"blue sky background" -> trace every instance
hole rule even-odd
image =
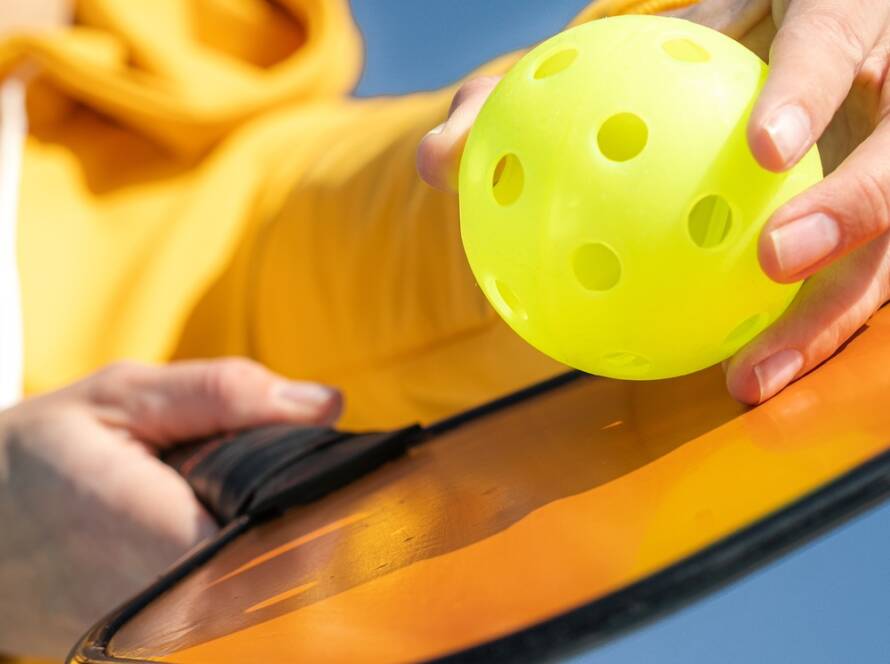
[[[571,664],[781,664],[890,663],[890,502],[702,601],[597,650],[577,656]],[[535,43],[558,31],[587,3],[583,0],[353,0],[353,12],[366,38],[366,69],[356,92],[360,95],[397,94],[440,87],[457,79],[496,55]]]
[[[559,31],[588,3],[584,0],[352,0],[353,13],[365,37],[366,47],[366,67],[356,92],[360,96],[403,93],[441,87],[465,75],[481,64],[500,54],[531,45]]]

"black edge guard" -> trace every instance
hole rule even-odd
[[[447,655],[433,661],[454,662],[537,660],[568,654],[611,638],[641,623],[654,619],[728,583],[890,497],[890,451],[887,451],[778,511],[703,550],[625,588],[554,617],[489,642]],[[306,502],[345,484],[364,473],[345,470],[352,463],[368,472],[388,459],[399,455],[408,447],[529,398],[548,392],[580,377],[573,371],[424,429],[412,427],[388,434],[367,434],[363,436],[393,436],[375,447],[368,438],[368,447],[357,445],[341,476],[333,462],[320,464],[318,477],[289,485],[284,474],[268,478],[265,489],[252,494],[249,513],[234,520],[212,539],[200,546],[151,585],[98,623],[72,648],[68,662],[95,664],[153,664],[147,660],[115,657],[106,651],[112,636],[132,617],[246,531],[287,505]],[[170,454],[166,460],[188,477],[214,448],[206,442]],[[273,496],[278,490],[287,499],[277,503]],[[332,485],[323,481],[330,473]],[[325,445],[314,438],[316,447]]]
[[[615,637],[640,624],[660,617],[764,565],[890,497],[890,454],[889,450],[796,502],[697,553],[627,587],[544,621],[482,644],[432,660],[449,663],[539,661],[570,654]],[[68,661],[77,664],[154,664],[148,660],[116,657],[107,653],[107,646],[117,630],[155,599],[204,563],[242,533],[263,520],[246,516],[237,519],[217,535],[175,566],[150,587],[107,616],[89,631],[71,651]]]
[[[159,595],[208,561],[233,540],[245,532],[253,525],[251,519],[245,516],[235,520],[216,534],[216,536],[201,543],[156,580],[153,584],[133,597],[123,605],[106,616],[88,631],[72,649],[66,661],[75,664],[156,664],[147,660],[121,659],[107,653],[107,647],[115,633]]]
[[[793,503],[702,550],[624,588],[547,620],[493,640],[429,661],[438,664],[453,663],[538,661],[577,654],[689,604],[696,599],[724,586],[814,539],[890,497],[890,450],[868,461]]]

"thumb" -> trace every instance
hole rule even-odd
[[[230,431],[276,423],[327,425],[337,420],[342,407],[342,398],[337,390],[313,383],[289,381],[272,373],[257,363],[239,357],[218,360],[179,362],[164,366],[151,366],[129,363],[112,365],[86,381],[88,398],[101,409],[106,419],[128,430],[139,439],[160,445]]]
[[[445,191],[453,191],[456,187],[460,159],[469,133],[484,103],[498,82],[500,77],[485,76],[472,79],[462,85],[453,99],[447,120],[429,132],[419,144],[417,154],[417,169],[422,179],[432,186]]]

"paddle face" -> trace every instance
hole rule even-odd
[[[816,147],[789,173],[771,173],[757,165],[746,142],[747,119],[766,78],[767,67],[756,55],[724,34],[685,21],[653,16],[625,16],[587,23],[551,38],[522,58],[490,95],[468,138],[460,169],[460,210],[463,244],[477,281],[496,310],[521,337],[555,359],[590,373],[626,379],[665,378],[689,373],[723,361],[768,326],[787,308],[800,286],[773,283],[761,270],[757,256],[758,234],[771,214],[783,203],[821,179],[821,165]]]
[[[415,447],[404,456],[320,500],[258,524],[149,603],[113,635],[107,652],[118,657],[174,662],[407,661],[442,656],[526,630],[585,605],[607,607],[612,618],[625,609],[640,617],[639,580],[652,587],[652,576],[742,530],[890,448],[890,411],[884,408],[890,376],[873,368],[890,362],[890,310],[883,310],[841,354],[765,405],[748,412],[725,396],[720,370],[654,383],[582,378],[472,419]],[[698,574],[737,573],[720,567],[724,554],[706,559],[668,590],[667,600],[680,595]],[[601,629],[608,619],[595,617],[561,635],[563,648],[588,630]],[[762,542],[747,534],[736,539],[755,551]],[[632,598],[616,610],[615,592]],[[815,519],[816,527],[828,523],[825,514]]]

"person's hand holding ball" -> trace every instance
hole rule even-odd
[[[888,103],[883,87],[888,65],[890,5],[862,0],[799,0],[773,3],[774,19],[781,26],[771,46],[771,71],[743,130],[763,177],[740,172],[755,192],[771,186],[768,172],[785,173],[813,156],[811,148],[825,132],[828,146],[822,158],[829,170],[840,162],[837,145],[853,148],[864,124],[874,131],[826,179],[798,194],[801,187],[787,186],[787,195],[797,194],[770,216],[755,244],[762,272],[777,284],[793,284],[807,279],[791,306],[762,333],[763,316],[737,337],[760,332],[726,362],[729,391],[739,400],[755,404],[770,397],[832,355],[890,296],[890,256],[886,233],[890,225],[890,172],[884,164],[885,141],[890,140],[883,120]],[[426,180],[439,187],[455,188],[459,162],[468,133],[498,79],[484,78],[470,81],[457,93],[448,121],[425,138],[419,150],[419,169]],[[707,0],[681,14],[723,28],[728,17],[749,19],[768,3],[755,0]],[[612,372],[567,354],[565,342],[545,350],[570,363],[601,373],[627,377],[651,358],[636,359],[634,351],[616,349],[610,356],[617,366]],[[709,210],[707,228],[722,234],[720,202]],[[674,375],[700,367],[686,363],[650,375]],[[510,182],[510,163],[503,163],[494,180]],[[634,185],[643,197],[649,182],[641,176]],[[608,353],[598,337],[590,346],[598,353]],[[808,185],[815,181],[810,168],[800,182]],[[712,363],[716,354],[702,353],[702,362]],[[685,338],[672,341],[683,353]],[[500,295],[485,290],[496,306]],[[794,173],[774,182],[793,182]],[[722,277],[703,273],[702,280]],[[705,320],[707,303],[700,303]],[[826,132],[841,104],[843,108]]]

